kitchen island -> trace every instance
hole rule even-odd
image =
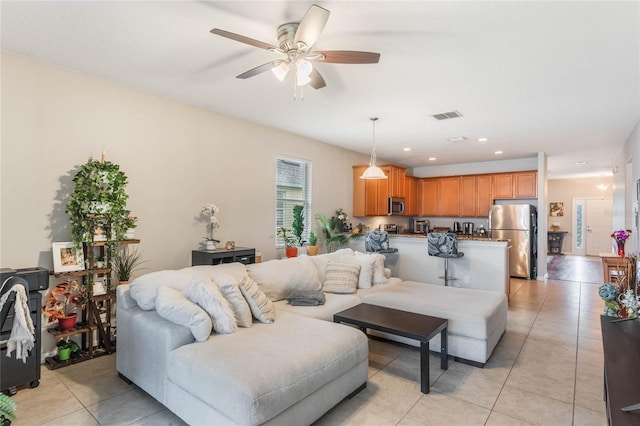
[[[464,257],[449,260],[449,275],[456,279],[448,281],[450,286],[504,292],[508,297],[509,293],[509,241],[503,240],[493,240],[486,238],[465,237],[461,236],[458,242],[458,250],[464,253]],[[427,255],[427,236],[420,234],[390,234],[390,247],[399,249],[397,253],[386,255],[385,266],[391,269],[393,275],[407,281],[413,281],[444,285],[444,259]],[[359,240],[352,243],[352,247],[357,250],[364,251],[364,240]]]

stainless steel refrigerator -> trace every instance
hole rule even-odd
[[[509,270],[512,277],[536,279],[537,247],[537,212],[535,206],[526,204],[513,204],[509,205],[494,205],[490,207],[489,216],[489,227],[491,239],[509,239],[511,247],[509,254]]]

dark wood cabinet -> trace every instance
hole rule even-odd
[[[204,250],[192,250],[192,266],[199,265],[214,265],[237,262],[247,264],[251,264],[255,263],[255,248],[250,248],[236,247],[235,249],[227,250],[223,248],[210,251]]]

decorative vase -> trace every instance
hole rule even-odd
[[[205,250],[210,251],[212,251],[216,249],[216,246],[215,241],[210,240],[206,240],[205,243]]]
[[[287,258],[297,257],[298,252],[298,248],[296,247],[286,247],[286,250],[285,250]]]
[[[307,246],[307,253],[309,256],[313,256],[317,255],[318,251],[318,247],[317,245],[313,246],[309,246],[311,245]]]
[[[71,348],[63,348],[58,350],[58,357],[60,361],[64,361],[69,360],[71,353]]]
[[[623,240],[616,240],[618,251],[618,256],[620,257],[624,257],[625,255],[625,241]]]
[[[124,233],[124,238],[128,240],[136,238],[135,237],[135,228],[128,228],[125,234]]]
[[[120,280],[118,284],[121,285],[127,285],[129,284],[129,280],[122,280],[121,282]]]
[[[58,320],[59,324],[58,326],[61,331],[65,331],[73,329],[75,325],[77,317],[77,314],[73,314],[65,317],[59,317]]]

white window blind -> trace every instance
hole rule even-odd
[[[303,240],[307,242],[311,224],[311,161],[279,156],[278,155],[276,167],[276,209],[275,216],[276,248],[281,248],[285,246],[282,238],[277,236],[277,230],[283,227],[291,231],[293,220],[293,207],[297,205],[303,205],[304,223]]]

